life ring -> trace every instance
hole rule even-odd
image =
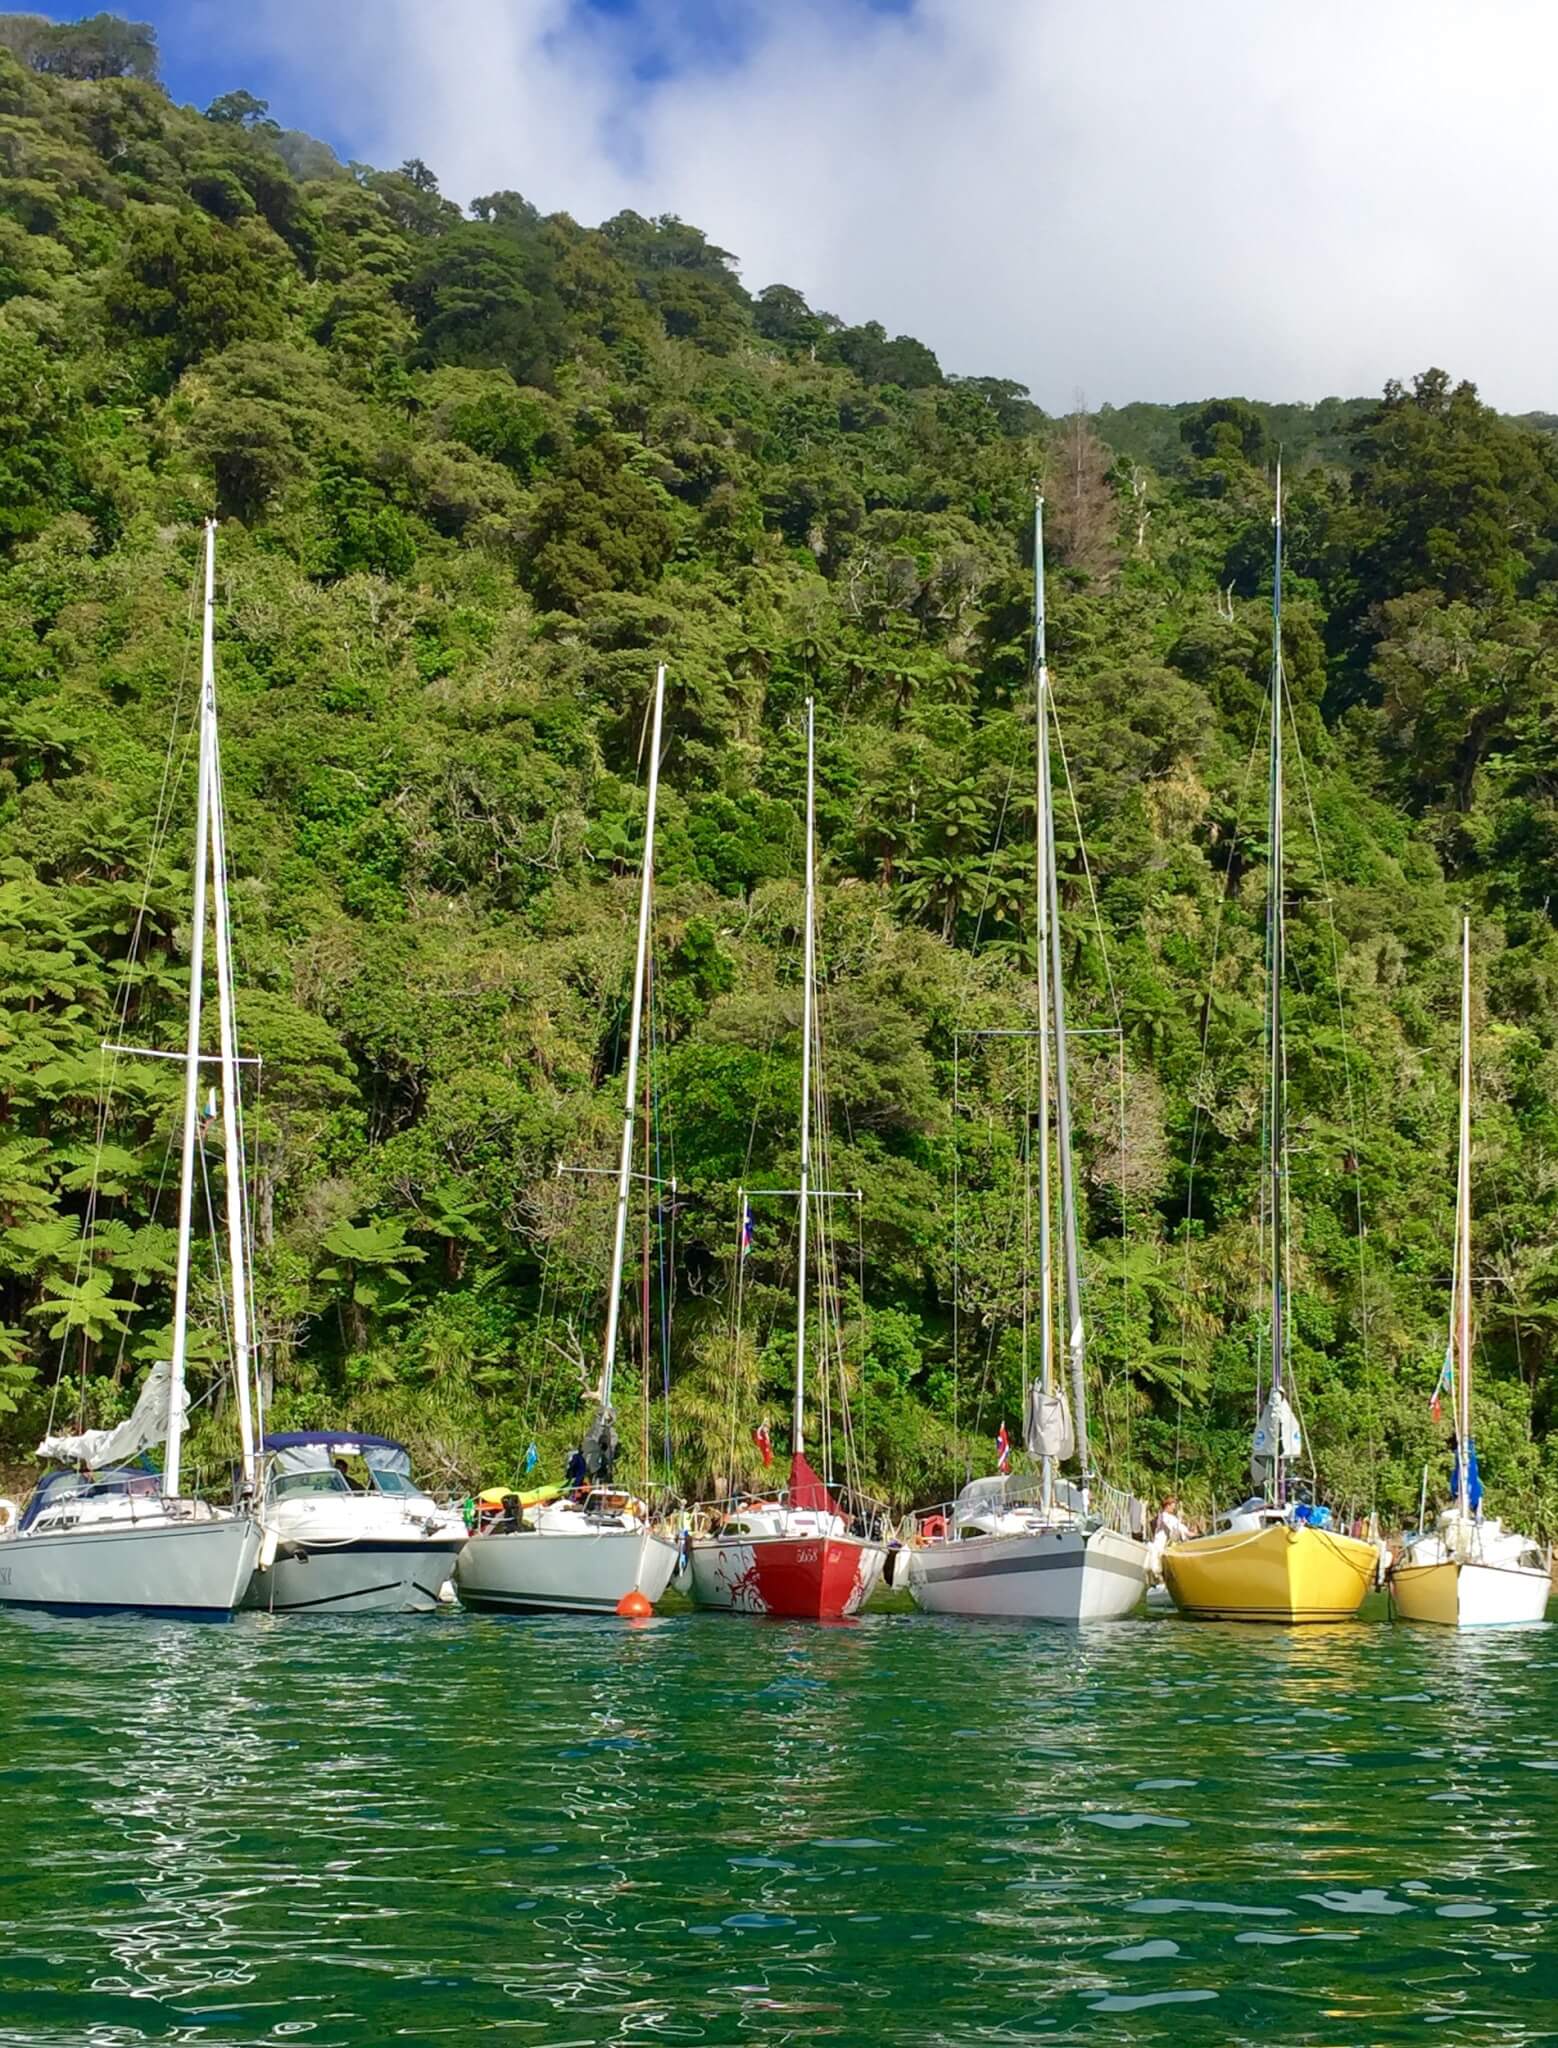
[[[938,1513],[925,1516],[920,1523],[917,1534],[920,1542],[938,1542],[946,1540],[948,1532],[947,1517]]]
[[[0,1532],[14,1528],[19,1518],[20,1511],[16,1503],[8,1498],[0,1497]]]

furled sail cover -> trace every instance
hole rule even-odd
[[[960,1523],[978,1516],[1038,1509],[1045,1499],[1040,1475],[1025,1473],[1020,1475],[995,1475],[966,1482],[953,1504],[955,1517]],[[1059,1475],[1051,1475],[1050,1500],[1054,1507],[1079,1515],[1086,1513],[1087,1501],[1083,1489]]]
[[[1075,1435],[1066,1395],[1058,1391],[1046,1394],[1037,1382],[1029,1388],[1024,1435],[1025,1448],[1030,1456],[1062,1460],[1074,1455]]]
[[[1279,1453],[1283,1460],[1290,1461],[1301,1455],[1303,1446],[1302,1434],[1297,1418],[1284,1393],[1274,1389],[1267,1400],[1252,1438],[1250,1471],[1257,1484],[1266,1481],[1274,1470]]]
[[[801,1452],[792,1455],[789,1482],[789,1493],[791,1505],[799,1509],[813,1511],[828,1515],[836,1515],[839,1511],[827,1487]]]
[[[147,1448],[166,1442],[169,1421],[171,1365],[161,1359],[153,1365],[143,1385],[131,1416],[114,1428],[45,1438],[36,1450],[39,1459],[81,1465],[96,1469],[118,1463]],[[182,1393],[182,1411],[187,1416],[188,1392]]]
[[[610,1484],[620,1445],[612,1407],[601,1405],[586,1433],[581,1448],[588,1475]]]

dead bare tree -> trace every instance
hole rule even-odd
[[[1080,392],[1072,413],[1061,422],[1051,461],[1052,485],[1047,494],[1046,527],[1062,562],[1098,582],[1107,582],[1119,565],[1119,511],[1109,479],[1114,457],[1093,430]]]

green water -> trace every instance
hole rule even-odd
[[[647,1623],[445,1615],[423,1620],[242,1620],[225,1629],[0,1616],[0,2043],[437,2043],[490,2033],[537,2048],[603,2043],[1530,2042],[1558,2035],[1558,1636],[1544,1630],[1466,1638],[1377,1625],[1281,1634],[1142,1620],[1079,1635],[888,1614],[830,1629],[681,1614]]]

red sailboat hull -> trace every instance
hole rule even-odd
[[[813,1620],[841,1620],[858,1612],[880,1578],[885,1552],[882,1545],[849,1535],[696,1537],[691,1548],[692,1594],[700,1607],[750,1615]]]

